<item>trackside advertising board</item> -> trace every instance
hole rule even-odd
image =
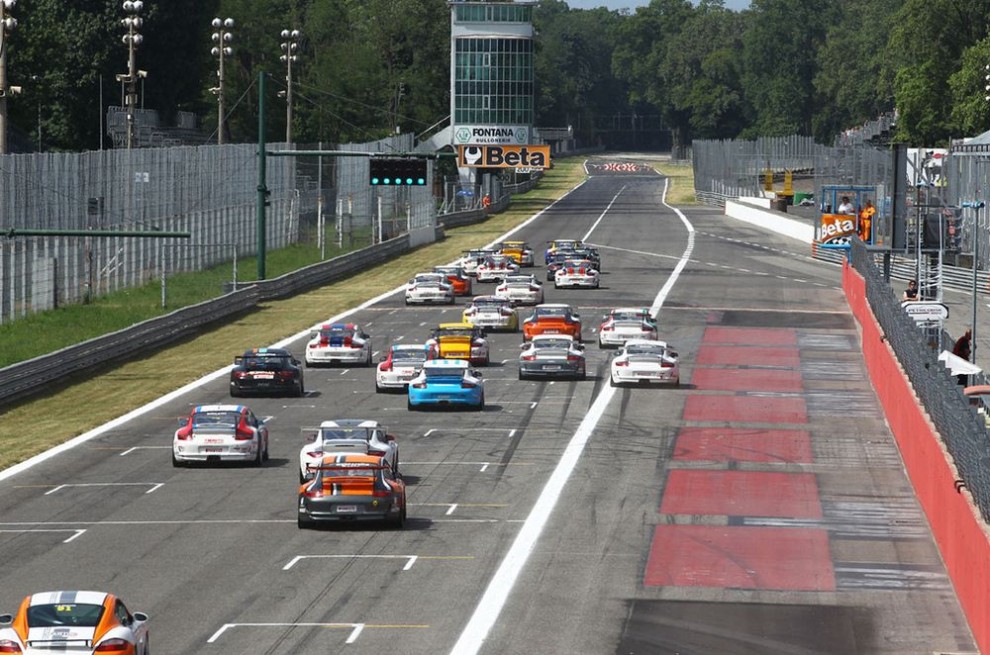
[[[507,145],[467,146],[463,145],[458,147],[458,166],[472,168],[516,168],[545,169],[550,167],[550,145]]]

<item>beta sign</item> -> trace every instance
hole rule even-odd
[[[489,145],[487,146],[458,146],[458,163],[459,167],[484,168],[524,168],[545,169],[550,167],[550,145]]]

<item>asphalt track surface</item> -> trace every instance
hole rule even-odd
[[[168,452],[177,418],[198,404],[231,402],[223,376],[68,451],[0,481],[0,608],[11,611],[25,594],[52,589],[97,589],[115,592],[150,617],[154,652],[237,654],[374,653],[396,649],[409,653],[754,653],[889,653],[976,652],[969,632],[858,356],[858,333],[839,286],[839,268],[810,258],[804,246],[725,218],[712,209],[690,209],[684,220],[662,204],[664,178],[642,172],[608,171],[594,176],[517,233],[538,248],[550,238],[586,238],[603,252],[603,289],[546,291],[547,302],[571,302],[584,319],[590,378],[573,382],[517,381],[518,334],[493,334],[492,365],[484,370],[487,405],[485,412],[408,412],[403,394],[375,394],[371,368],[306,369],[306,397],[243,400],[269,423],[272,459],[263,469],[233,467],[172,469]],[[409,486],[409,519],[403,531],[362,525],[301,532],[296,525],[297,460],[304,428],[331,418],[376,418],[399,437],[402,474]],[[597,349],[594,329],[608,307],[660,305],[661,335],[681,353],[681,388],[609,388],[608,352]],[[350,315],[372,335],[377,352],[393,341],[423,341],[434,324],[459,317],[461,307],[406,307],[396,294]],[[689,224],[694,231],[690,260],[661,294],[689,245]],[[231,355],[255,344],[231,344]],[[302,340],[289,346],[301,357]]]

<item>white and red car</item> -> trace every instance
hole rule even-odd
[[[556,272],[554,276],[554,288],[599,288],[600,282],[600,273],[590,260],[579,260],[575,259],[565,261]]]
[[[267,427],[250,409],[242,405],[200,405],[193,408],[188,417],[179,419],[179,427],[173,435],[172,460],[173,467],[182,467],[194,462],[204,463],[235,461],[251,463],[257,466],[268,460],[269,434]]]
[[[452,284],[444,273],[433,272],[418,274],[407,282],[405,293],[405,305],[430,303],[439,304],[453,304],[455,300],[455,292]]]
[[[426,361],[437,358],[436,350],[428,344],[393,344],[377,367],[376,372],[376,392],[380,393],[391,390],[401,390],[406,388],[410,380],[416,376]]]
[[[363,331],[358,325],[350,323],[323,324],[318,330],[314,331],[305,351],[305,361],[307,366],[327,365],[335,363],[347,363],[368,366],[372,365],[372,342],[370,336]]]
[[[544,292],[542,283],[537,280],[535,276],[528,274],[516,274],[506,276],[496,288],[494,296],[506,299],[516,305],[535,305],[544,303]]]
[[[500,281],[506,277],[519,271],[519,266],[511,257],[504,255],[492,255],[485,258],[483,262],[476,268],[475,274],[478,282],[496,282]]]
[[[679,369],[678,354],[670,348],[664,341],[635,339],[626,341],[612,360],[610,366],[610,382],[612,387],[627,383],[648,384],[656,383],[679,386]]]
[[[299,461],[299,477],[300,483],[313,477],[315,472],[327,456],[360,454],[381,457],[383,462],[390,468],[393,474],[399,474],[399,449],[395,436],[388,433],[385,427],[375,420],[355,419],[335,419],[321,422],[319,428],[312,432],[308,441],[300,450]]]
[[[650,313],[649,308],[623,307],[613,309],[604,316],[598,332],[598,342],[600,348],[618,347],[624,344],[627,340],[636,339],[658,340],[657,323]]]

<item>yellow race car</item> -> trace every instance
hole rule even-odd
[[[469,361],[472,365],[487,365],[489,361],[489,346],[483,329],[466,322],[458,323],[443,323],[438,325],[427,344],[434,347],[440,358],[445,359],[461,359]]]

